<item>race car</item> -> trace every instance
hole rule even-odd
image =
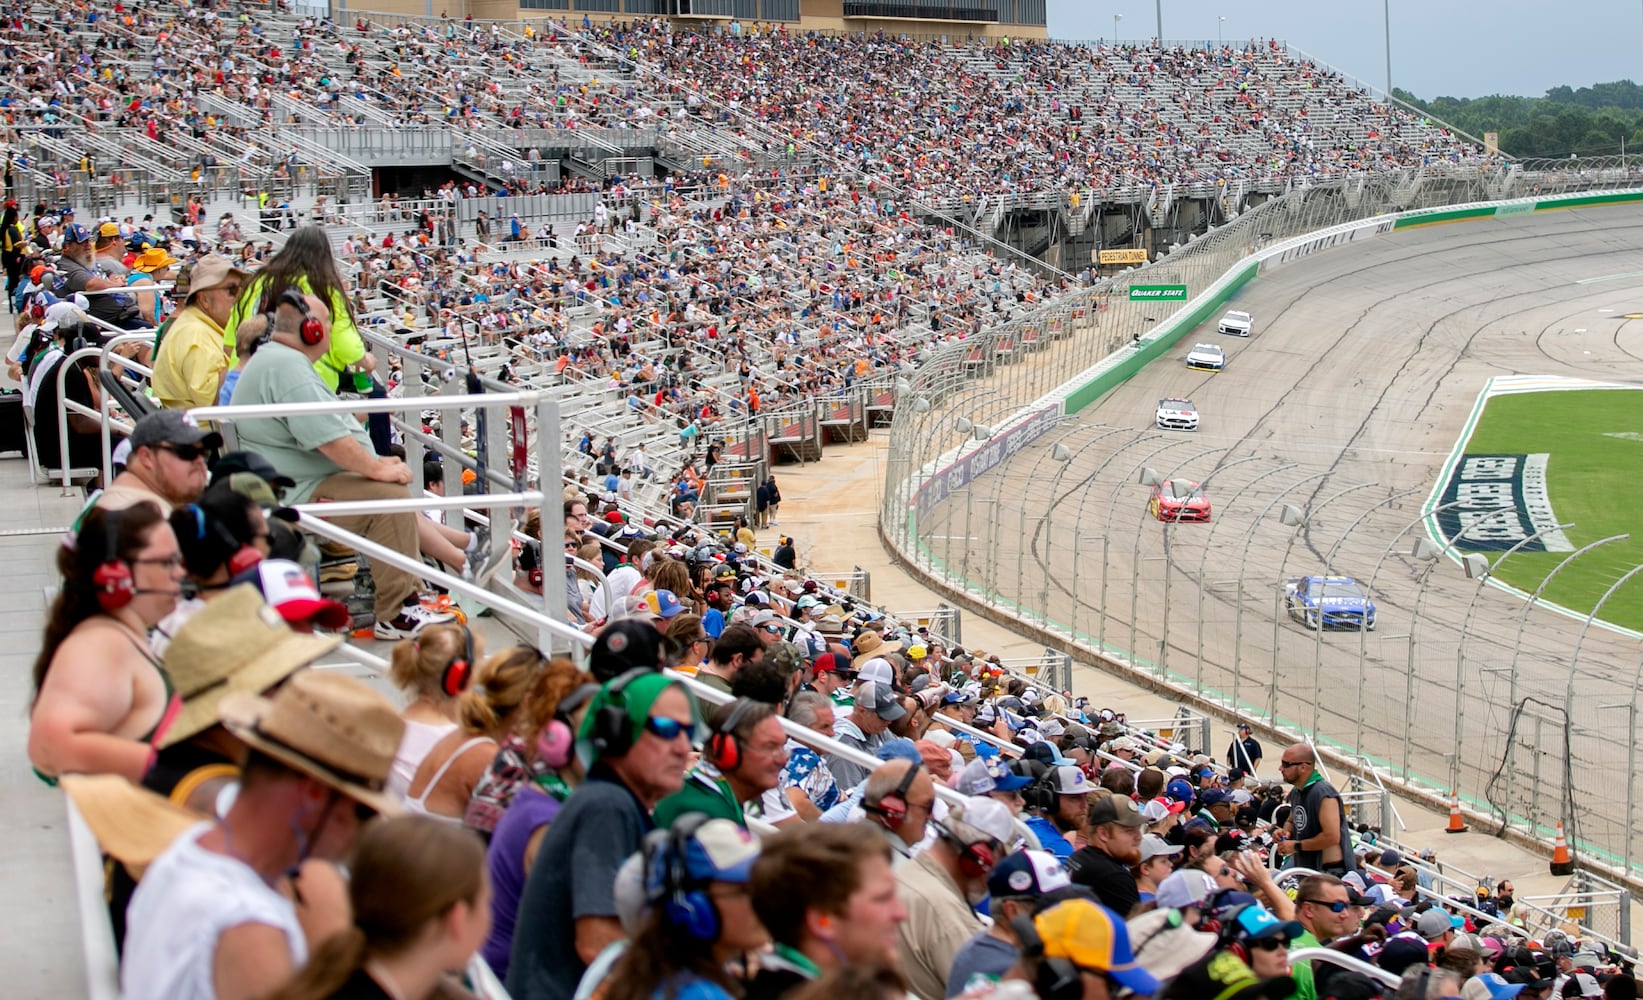
[[[1155,416],[1155,423],[1158,428],[1197,431],[1199,424],[1199,416],[1195,406],[1190,399],[1172,397],[1159,400]]]
[[[1217,329],[1219,333],[1245,337],[1249,337],[1252,330],[1252,318],[1249,313],[1236,310],[1230,310],[1223,315],[1219,321]]]
[[[1223,369],[1225,364],[1225,353],[1222,348],[1214,344],[1198,343],[1189,352],[1186,359],[1186,365],[1189,369],[1213,371],[1217,372]]]
[[[1159,483],[1153,489],[1148,507],[1149,513],[1160,521],[1171,522],[1209,522],[1211,515],[1211,505],[1199,483],[1183,479],[1170,479]]]
[[[1290,617],[1315,630],[1321,628],[1374,629],[1376,624],[1376,605],[1353,577],[1309,576],[1285,580],[1285,606]]]

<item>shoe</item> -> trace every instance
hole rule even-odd
[[[470,542],[464,551],[465,561],[460,577],[468,582],[483,586],[487,583],[494,571],[489,534],[485,529],[476,527],[472,533]]]
[[[391,641],[405,639],[414,637],[426,623],[419,618],[406,613],[402,613],[395,618],[387,621],[377,620],[372,631],[373,638],[382,641]]]
[[[409,616],[419,620],[425,625],[432,624],[445,624],[456,620],[458,616],[454,613],[422,605],[401,607],[401,617]],[[448,602],[448,597],[444,600]]]

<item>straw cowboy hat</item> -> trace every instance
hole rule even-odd
[[[254,585],[242,584],[232,587],[191,617],[170,641],[163,662],[183,703],[179,714],[158,745],[161,749],[184,741],[218,723],[220,705],[227,696],[237,693],[260,694],[341,644],[342,637],[297,634],[277,611],[267,603]]]
[[[110,774],[86,775],[71,774],[62,776],[60,783],[105,853],[124,864],[138,878],[143,869],[168,848],[177,837],[192,826],[208,819],[149,790],[135,785],[122,776]]]
[[[135,257],[131,265],[132,270],[149,273],[179,264],[180,260],[170,255],[163,247],[149,247]]]
[[[864,631],[856,639],[853,646],[855,653],[853,663],[858,666],[869,659],[898,651],[903,648],[901,641],[887,642],[879,633],[872,631]]]
[[[406,726],[389,702],[360,681],[340,674],[299,670],[270,699],[235,691],[220,700],[221,723],[236,737],[253,748],[387,816],[403,812],[399,800],[385,791],[391,767]]]

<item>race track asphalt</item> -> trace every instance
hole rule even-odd
[[[1643,310],[1643,208],[1613,206],[1408,230],[1305,258],[1245,286],[1231,305],[1254,314],[1257,332],[1249,340],[1217,335],[1212,319],[1159,361],[936,511],[920,527],[936,557],[1006,599],[1132,657],[1141,668],[1173,675],[1414,778],[1548,829],[1559,819],[1588,845],[1615,855],[1627,849],[1637,810],[1631,790],[1637,679],[1643,658],[1639,640],[1582,623],[1467,579],[1454,560],[1417,561],[1410,555],[1423,505],[1490,376],[1557,375],[1643,384],[1643,321],[1621,318]],[[1283,579],[1327,568],[1372,584],[1380,615],[1376,631],[1316,633],[1279,613]],[[1204,481],[1216,511],[1210,524],[1164,525],[1148,517],[1140,471]],[[1190,396],[1203,417],[1197,433],[1156,431],[1151,418],[1159,398]],[[1181,361],[1198,340],[1215,340],[1229,353],[1222,373],[1189,372]],[[1286,503],[1307,515],[1298,530],[1279,520]],[[1056,441],[1074,452],[1067,464],[1049,457]],[[1616,579],[1631,566],[1604,566]],[[1581,558],[1602,564],[1601,548]]]

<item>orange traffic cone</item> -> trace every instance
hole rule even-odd
[[[1574,872],[1574,864],[1563,831],[1563,825],[1560,820],[1556,826],[1556,835],[1552,859],[1549,866],[1551,874],[1558,876],[1568,876]]]
[[[1452,791],[1451,807],[1448,825],[1445,832],[1449,834],[1458,834],[1467,832],[1469,828],[1464,821],[1460,809],[1458,798],[1458,792]]]

